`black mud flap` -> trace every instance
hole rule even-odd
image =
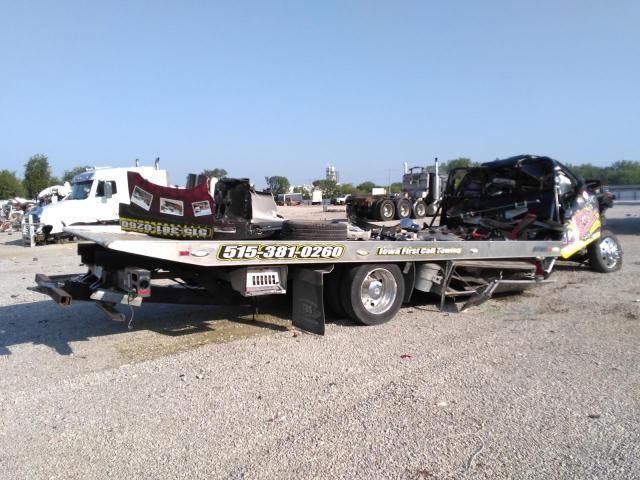
[[[329,273],[333,270],[333,266],[321,269],[307,268],[295,268],[293,272],[293,305],[292,322],[294,326],[303,330],[320,335],[324,335],[325,331],[325,321],[323,287],[323,276]]]

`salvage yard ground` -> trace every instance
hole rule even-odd
[[[64,310],[42,295],[28,290],[36,273],[59,274],[83,271],[73,243],[24,249],[17,233],[0,237],[0,478],[417,478],[640,478],[640,205],[619,205],[610,210],[609,228],[617,233],[626,255],[622,271],[605,276],[574,265],[557,267],[554,284],[522,294],[495,299],[461,314],[437,311],[434,299],[419,295],[389,323],[378,327],[362,327],[340,319],[329,324],[324,338],[290,330],[290,305],[281,297],[262,302],[255,319],[250,308],[146,305],[136,312],[133,331],[106,318],[93,304],[80,302]],[[282,207],[288,218],[340,218],[344,208]]]

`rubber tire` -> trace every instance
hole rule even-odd
[[[334,271],[324,277],[324,293],[325,305],[336,318],[341,319],[345,319],[349,317],[342,304],[341,291],[344,274],[345,272],[343,268],[335,268]]]
[[[589,265],[592,270],[601,273],[609,273],[617,271],[621,268],[623,259],[622,254],[622,249],[615,235],[610,230],[603,230],[599,239],[591,244],[588,248]],[[600,245],[605,239],[611,239],[616,245],[620,255],[616,264],[611,267],[607,265],[605,260],[602,256]]]
[[[393,220],[396,214],[396,210],[394,202],[390,199],[385,199],[378,202],[377,208],[378,218],[382,221],[386,221]]]
[[[379,199],[374,201],[371,205],[370,210],[368,217],[374,220],[379,221],[381,221],[379,205],[383,201]]]
[[[406,198],[402,198],[397,201],[395,207],[396,207],[395,214],[395,218],[399,219],[410,218],[412,214],[412,206],[410,201]],[[405,213],[402,213],[403,209],[405,210]]]
[[[415,202],[413,206],[412,212],[413,214],[413,218],[424,218],[426,215],[427,208],[425,203],[424,200],[420,199]]]
[[[393,264],[364,264],[349,268],[343,276],[341,293],[342,307],[351,319],[362,324],[371,326],[378,325],[388,322],[396,315],[403,303],[405,287],[404,278],[399,267]],[[370,272],[379,269],[384,269],[393,275],[397,287],[396,291],[396,295],[390,308],[381,314],[374,314],[366,310],[363,305],[360,292],[362,284],[365,279]]]
[[[603,213],[601,213],[600,216],[601,227],[603,228],[607,225],[608,221],[606,215]]]
[[[328,221],[324,222],[320,221],[288,220],[283,222],[283,227],[281,233],[281,238],[295,240],[314,240],[323,241],[344,240],[348,240],[348,227],[345,222],[339,223]]]

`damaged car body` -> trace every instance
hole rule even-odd
[[[589,263],[594,270],[602,272],[614,271],[620,268],[622,251],[615,237],[611,232],[602,229],[606,210],[612,203],[603,201],[594,187],[600,187],[599,182],[586,182],[561,163],[549,157],[529,155],[521,155],[486,163],[476,167],[457,169],[450,172],[442,205],[440,223],[466,239],[541,240],[562,241],[561,254],[562,259]]]
[[[271,194],[257,191],[253,188],[248,179],[237,179],[225,178],[218,180],[212,188],[210,180],[204,176],[200,183],[190,188],[178,188],[159,185],[147,180],[136,172],[128,172],[128,180],[130,203],[120,203],[119,220],[122,231],[142,233],[158,237],[190,240],[233,239],[258,239],[272,237],[282,229],[283,218],[278,215],[276,205]]]

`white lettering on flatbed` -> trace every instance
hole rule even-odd
[[[377,251],[377,255],[394,256],[405,256],[428,255],[457,255],[462,254],[462,247],[417,247],[405,246],[403,247],[394,248],[388,247],[378,247]]]

